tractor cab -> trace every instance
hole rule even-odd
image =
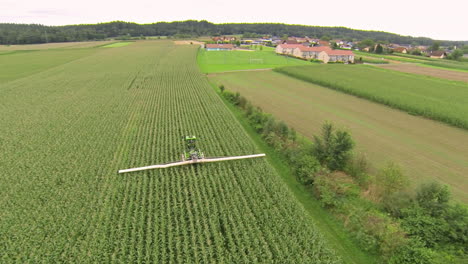
[[[203,153],[196,147],[196,137],[194,136],[186,136],[184,140],[185,140],[186,145],[186,149],[183,154],[182,157],[183,160],[191,160],[196,161],[199,159],[203,159],[204,157]]]

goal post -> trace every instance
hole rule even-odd
[[[249,64],[263,64],[264,62],[264,60],[260,58],[250,58],[249,60]]]

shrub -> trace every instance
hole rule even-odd
[[[345,172],[354,178],[361,187],[367,188],[371,180],[371,178],[369,174],[368,173],[369,167],[369,163],[366,156],[362,154],[360,154],[355,156],[350,159],[349,160],[345,168]]]
[[[294,173],[298,179],[299,181],[305,185],[309,185],[313,183],[314,177],[315,175],[321,168],[320,164],[314,156],[308,154],[304,154],[299,156],[293,161],[293,163]]]
[[[417,192],[416,196],[416,200],[421,207],[425,209],[428,214],[432,216],[438,216],[444,213],[448,207],[448,203],[450,199],[450,193],[447,186],[436,182],[431,182],[433,183],[429,183],[421,185]]]
[[[404,175],[400,167],[394,163],[388,162],[386,166],[378,171],[377,175],[378,193],[383,203],[385,203],[385,200],[389,198],[393,193],[404,190],[408,187],[409,183],[409,179]]]
[[[390,258],[388,262],[390,264],[433,264],[437,263],[436,260],[436,254],[430,249],[428,249],[422,241],[418,239],[412,239],[404,245],[399,248]]]
[[[314,189],[315,193],[320,200],[322,206],[330,208],[341,208],[342,206],[348,199],[358,197],[360,192],[359,188],[353,181],[350,177],[343,173],[339,172],[329,173],[325,170],[323,170],[318,173],[314,179]]]

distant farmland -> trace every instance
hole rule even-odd
[[[197,60],[202,72],[206,73],[230,71],[240,70],[274,68],[282,66],[305,65],[310,65],[310,62],[297,59],[276,54],[272,48],[264,47],[263,50],[239,51],[241,50],[227,51],[207,51],[201,48],[198,54]]]
[[[452,125],[463,128],[468,129],[468,83],[450,81],[448,80],[436,79],[418,75],[397,72],[364,65],[312,65],[308,66],[299,66],[278,68],[277,71],[306,81],[361,97],[418,115],[437,120]]]
[[[427,67],[422,66],[415,64],[406,63],[404,64],[391,64],[379,65],[379,67],[403,72],[417,74],[450,80],[468,82],[468,72],[457,71],[442,69]]]
[[[375,103],[307,82],[295,79],[282,74],[270,71],[262,72],[246,72],[219,74],[214,75],[209,79],[216,84],[224,84],[227,90],[238,91],[254,104],[289,124],[302,134],[310,138],[320,132],[321,125],[326,121],[333,121],[336,125],[348,128],[357,143],[357,152],[363,152],[368,157],[375,167],[381,167],[388,161],[393,161],[403,166],[404,172],[416,183],[436,180],[449,185],[455,197],[463,201],[468,201],[468,183],[465,178],[468,173],[468,132],[442,123],[415,116]]]

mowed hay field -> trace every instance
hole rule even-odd
[[[246,72],[219,74],[212,75],[210,79],[214,84],[224,84],[227,90],[238,91],[254,104],[289,124],[302,134],[310,138],[314,135],[319,135],[322,124],[326,121],[331,121],[338,126],[348,128],[356,142],[356,152],[363,152],[377,168],[384,166],[386,162],[393,161],[400,164],[413,183],[418,183],[436,180],[449,185],[456,199],[466,202],[468,198],[468,182],[465,177],[468,173],[468,131],[449,126],[442,123],[411,115],[404,112],[320,86],[286,76],[282,74],[270,71],[266,72]]]
[[[312,65],[306,66],[283,67],[275,70],[280,72],[303,80],[364,98],[418,115],[444,122],[451,125],[468,129],[468,83],[437,79],[414,74],[410,74],[364,65]]]
[[[119,175],[116,170],[177,160],[183,149],[182,136],[192,134],[199,136],[199,145],[208,156],[240,155],[258,153],[258,149],[196,67],[197,46],[174,46],[171,42],[145,41],[118,48],[100,49],[91,56],[86,56],[25,77],[15,79],[0,84],[0,165],[0,250],[0,263],[29,262],[55,263],[59,262],[94,263],[120,262],[125,263],[257,263],[340,263],[339,257],[328,246],[303,209],[266,159],[245,160],[180,167]]]
[[[417,64],[405,63],[399,64],[383,64],[379,65],[379,67],[387,69],[399,71],[408,73],[417,74],[450,80],[468,82],[468,72],[456,71],[443,69],[433,68],[421,66]]]

